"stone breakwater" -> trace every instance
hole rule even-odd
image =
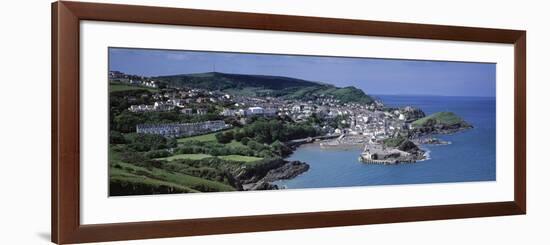
[[[396,147],[390,147],[386,146],[382,143],[373,141],[369,137],[360,135],[344,135],[332,140],[327,140],[319,143],[320,148],[330,149],[331,148],[348,148],[363,147],[363,152],[359,157],[359,161],[364,163],[379,164],[413,163],[422,160],[426,160],[425,151],[419,148],[415,143],[410,140],[405,140]]]
[[[408,140],[406,140],[397,147],[388,147],[378,143],[369,143],[365,145],[363,152],[359,157],[359,161],[364,163],[375,164],[387,164],[410,163],[414,163],[418,161],[426,159],[425,151],[421,149],[412,142]]]
[[[365,143],[369,142],[368,138],[363,136],[354,136],[342,135],[337,138],[332,140],[330,140],[324,141],[319,144],[321,148],[338,148],[357,147],[362,147]]]

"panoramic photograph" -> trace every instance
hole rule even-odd
[[[496,64],[488,63],[273,54],[122,48],[110,47],[108,51],[109,135],[109,196],[120,196],[189,193],[327,188],[488,181],[496,181]]]

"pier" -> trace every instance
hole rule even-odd
[[[360,155],[359,159],[362,163],[369,164],[384,164],[382,165],[394,164],[399,163],[395,160],[380,160],[366,159],[361,156]]]
[[[341,134],[337,134],[333,135],[327,135],[323,136],[311,137],[301,139],[291,140],[285,143],[289,146],[296,146],[307,143],[311,143],[318,140],[325,140],[337,138],[341,136]]]

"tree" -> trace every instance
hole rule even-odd
[[[134,133],[126,135],[126,140],[129,144],[127,145],[132,149],[136,151],[145,152],[143,151],[157,150],[169,148],[167,143],[167,139],[162,136],[158,135],[150,134],[139,134]]]
[[[114,129],[117,131],[124,133],[128,133],[135,132],[136,128],[136,125],[142,123],[142,121],[140,117],[134,113],[127,111],[123,111],[123,112],[116,116],[115,117],[113,121],[115,125],[114,124]]]
[[[126,141],[122,133],[121,133],[117,131],[112,130],[110,131],[109,140],[110,144],[122,144],[126,143]]]
[[[316,125],[321,124],[322,121],[320,117],[317,113],[313,113],[308,119],[308,122]]]
[[[215,134],[215,136],[218,142],[224,144],[231,142],[234,138],[234,134],[233,131],[224,131],[226,132],[222,132]]]
[[[166,147],[169,148],[173,148],[177,147],[178,144],[177,139],[173,138],[169,138],[167,139],[166,140]]]
[[[277,155],[283,157],[287,156],[292,153],[292,149],[283,143],[279,141],[276,141],[271,144],[272,151]]]
[[[234,135],[234,139],[237,141],[241,141],[243,137],[247,136],[240,130],[236,130],[238,131],[235,131]]]
[[[258,141],[251,140],[249,142],[248,140],[247,146],[251,149],[255,151],[260,151],[264,149],[265,148],[263,144],[256,142]]]
[[[151,159],[158,158],[167,157],[171,155],[167,150],[153,150],[155,151],[150,151],[145,154],[145,157]]]
[[[260,157],[265,158],[272,157],[273,155],[273,154],[270,150],[266,149],[265,149],[261,151],[260,151],[257,156]]]
[[[247,145],[247,144],[250,140],[251,139],[247,137],[243,137],[241,140],[241,142],[243,145]]]

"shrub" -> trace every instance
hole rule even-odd
[[[151,159],[158,158],[167,157],[171,155],[167,150],[153,150],[155,151],[150,151],[146,153],[145,152],[145,157]]]
[[[128,143],[129,148],[142,152],[147,151],[164,149],[175,146],[178,142],[171,141],[169,144],[167,139],[162,136],[158,135],[150,134],[140,134],[132,133],[126,135],[126,140]]]
[[[241,142],[243,145],[247,145],[250,140],[250,138],[246,137],[242,137],[241,140]]]
[[[234,138],[233,131],[224,131],[226,132],[222,132],[215,134],[215,136],[218,142],[224,144],[231,142],[233,139]]]
[[[240,130],[236,131],[235,131],[234,135],[234,139],[237,141],[241,141],[245,136],[244,132],[243,132]]]
[[[276,141],[271,144],[272,151],[277,155],[282,156],[286,156],[290,155],[292,153],[292,149],[283,143],[279,141]]]
[[[121,133],[117,131],[111,130],[109,136],[109,140],[110,144],[122,144],[126,143],[126,141],[122,133]]]

